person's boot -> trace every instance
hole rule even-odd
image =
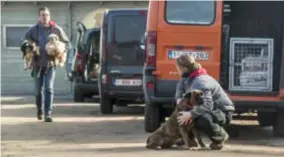
[[[47,122],[53,122],[53,119],[51,115],[52,115],[52,112],[49,106],[47,108],[45,105],[45,115],[44,113],[45,117],[44,121]]]
[[[48,122],[53,122],[53,120],[51,116],[45,116],[45,120],[43,121]]]
[[[222,149],[224,144],[229,138],[229,136],[227,132],[222,128],[221,129],[220,134],[214,137],[212,137],[212,143],[210,144],[210,148],[213,150],[220,150]]]
[[[40,94],[37,94],[35,97],[36,101],[37,113],[37,118],[38,120],[42,120],[43,118],[42,102],[42,99]]]
[[[53,120],[51,115],[51,111],[47,111],[49,112],[45,113],[45,117],[44,121],[47,122],[53,122]]]
[[[43,118],[43,114],[42,110],[38,110],[37,113],[37,118],[38,120],[42,120]]]

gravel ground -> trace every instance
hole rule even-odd
[[[145,149],[145,143],[146,139],[149,134],[144,132],[143,127],[143,107],[121,107],[115,108],[115,113],[112,115],[100,115],[98,104],[89,100],[87,103],[74,103],[70,97],[66,96],[56,97],[54,108],[54,123],[46,123],[39,121],[35,118],[35,105],[33,105],[33,97],[1,97],[2,101],[1,106],[1,134],[2,138],[1,145],[1,152],[3,157],[30,157],[34,156],[41,157],[61,157],[65,155],[69,157],[114,157],[112,156],[137,157],[154,156],[173,157],[187,157],[190,155],[208,157],[212,157],[212,152],[220,157],[235,157],[240,156],[244,157],[265,156],[284,156],[284,139],[274,138],[272,136],[271,128],[259,128],[256,121],[252,120],[248,121],[234,121],[240,131],[240,137],[236,138],[231,138],[223,150],[219,151],[196,151],[180,150],[174,149],[157,151]],[[206,142],[209,144],[208,138],[204,137]]]

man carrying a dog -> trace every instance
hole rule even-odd
[[[50,13],[49,8],[45,7],[39,9],[38,13],[39,15],[39,22],[35,25],[30,28],[26,33],[24,40],[28,40],[36,43],[37,46],[39,46],[39,56],[33,58],[34,60],[32,67],[32,75],[35,81],[35,92],[37,111],[37,117],[40,121],[43,117],[42,100],[44,95],[44,122],[52,122],[53,120],[51,116],[52,106],[54,94],[54,90],[55,70],[55,65],[49,64],[50,61],[47,56],[45,47],[47,42],[48,36],[52,33],[58,35],[60,41],[65,42],[67,47],[70,45],[69,40],[66,34],[61,27],[56,24],[55,22],[50,20]],[[46,89],[43,91],[43,87]]]
[[[216,80],[207,74],[206,70],[189,55],[181,55],[176,61],[176,65],[179,72],[181,76],[181,78],[177,86],[176,93],[176,97],[177,105],[181,100],[183,92],[184,93],[195,89],[200,90],[203,92],[204,103],[199,106],[195,106],[192,110],[185,112],[180,112],[180,116],[177,118],[180,125],[189,123],[193,120],[197,129],[202,131],[209,136],[212,142],[210,145],[211,150],[212,149],[218,150],[222,149],[224,142],[228,140],[229,136],[223,127],[229,124],[232,119],[232,115],[235,109],[233,104],[231,100]]]

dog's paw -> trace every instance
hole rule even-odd
[[[146,148],[149,149],[156,150],[160,150],[162,148],[158,146],[148,145],[146,145]]]
[[[198,147],[198,143],[194,140],[190,140],[188,144],[189,147]]]
[[[206,147],[202,147],[198,150],[205,151],[212,150],[210,148],[205,146]]]
[[[175,145],[180,146],[184,146],[185,144],[182,138],[179,139],[175,141]]]
[[[208,147],[204,144],[199,144],[199,147],[201,148],[205,148]]]
[[[191,147],[189,148],[188,149],[188,150],[193,151],[205,151],[212,150],[208,147]]]
[[[188,150],[191,151],[198,151],[200,149],[197,147],[189,147]]]

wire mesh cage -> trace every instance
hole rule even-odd
[[[229,86],[229,90],[234,91],[272,91],[272,87],[273,79],[272,75],[273,69],[273,39],[255,38],[230,38],[230,55]]]

